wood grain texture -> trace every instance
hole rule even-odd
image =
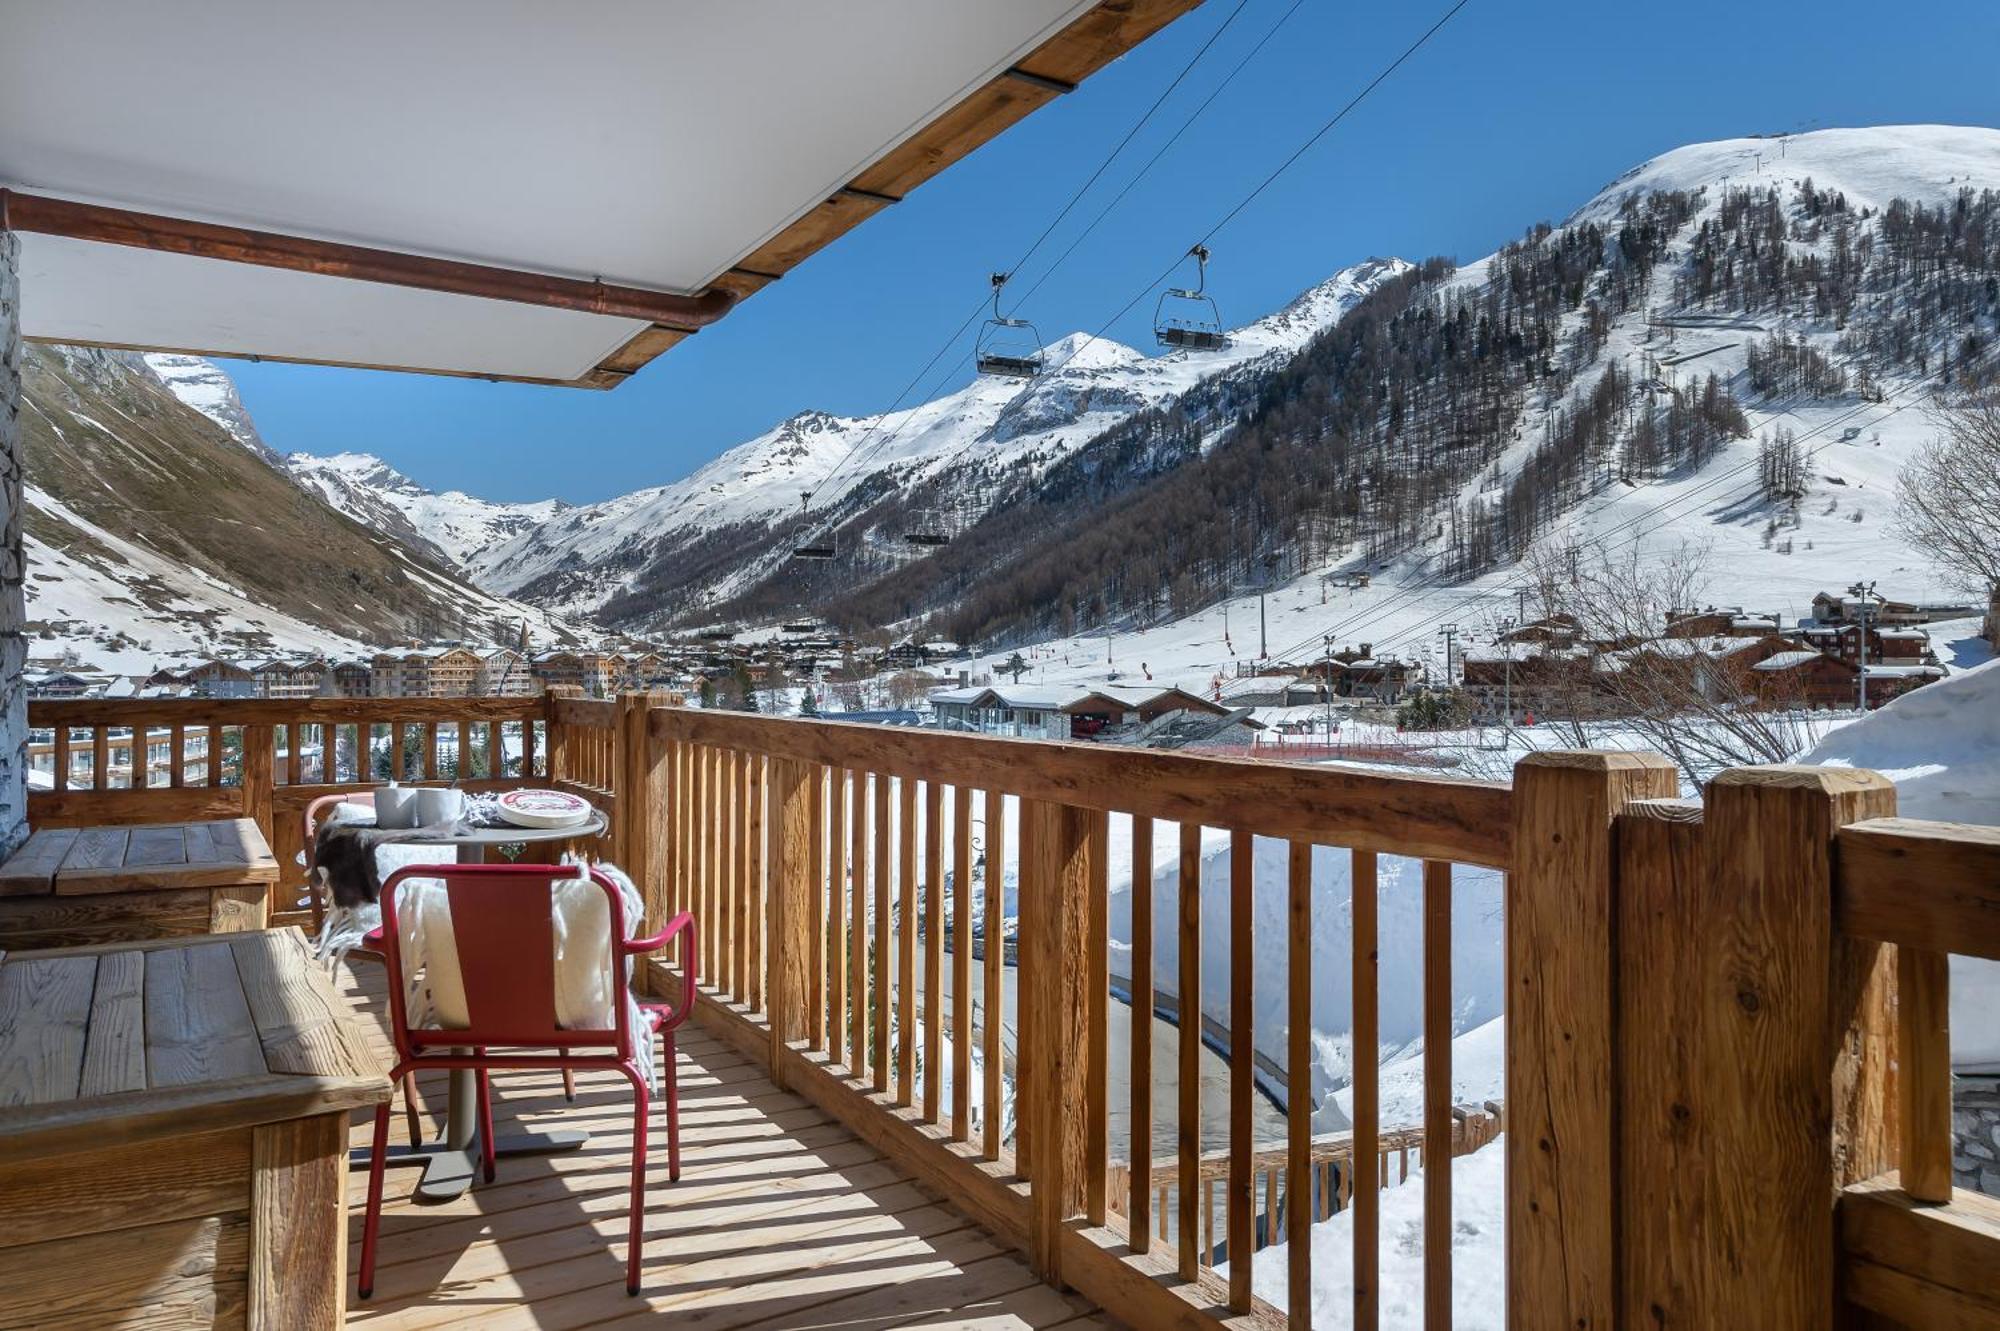
[[[85,1329],[112,1326],[184,1327],[244,1325],[249,1218],[241,1213],[160,1222],[0,1250],[0,1327]]]
[[[1109,882],[1109,815],[1099,810],[1089,813],[1086,851],[1088,870],[1085,883],[1083,952],[1086,962],[1083,978],[1085,999],[1083,1015],[1085,1035],[1083,1058],[1085,1105],[1085,1157],[1083,1181],[1083,1214],[1092,1225],[1104,1225],[1108,1213],[1107,1176],[1109,1145]]]
[[[146,1089],[146,1028],[143,985],[146,954],[136,951],[107,953],[98,957],[83,1063],[77,1094],[83,1097]]]
[[[1088,898],[1093,878],[1091,859],[1093,818],[1084,809],[1027,800],[1022,805],[1021,920],[1023,932],[1020,1004],[1024,1018],[1032,1014],[1033,1075],[1024,1080],[1020,1108],[1034,1126],[1029,1138],[1031,1191],[1030,1259],[1045,1279],[1061,1279],[1061,1236],[1067,1221],[1084,1210],[1088,1156],[1087,1100],[1089,935]]]
[[[1899,1170],[1905,1189],[1917,1200],[1942,1203],[1951,1201],[1953,1190],[1952,1072],[1949,1027],[1950,987],[1949,957],[1939,953],[1904,944],[1897,948],[1897,1081],[1901,1095]],[[1992,1255],[2000,1261],[2000,1249]]]
[[[1862,770],[1767,766],[1723,772],[1709,786],[1705,821],[1711,880],[1719,905],[1704,985],[1702,1082],[1718,1109],[1709,1177],[1709,1260],[1703,1278],[1715,1308],[1728,1308],[1745,1327],[1819,1329],[1834,1320],[1834,1189],[1887,1167],[1888,1027],[1881,946],[1837,940],[1831,929],[1834,833],[1843,823],[1894,813],[1894,788],[1886,779]]]
[[[216,942],[156,951],[148,957],[144,977],[148,1040],[147,1065],[149,1086],[161,1087],[253,1077],[268,1070],[229,943]]]
[[[1710,1137],[1718,1110],[1703,1079],[1703,974],[1713,935],[1705,923],[1718,904],[1711,892],[1699,802],[1653,799],[1629,803],[1616,821],[1618,954],[1616,980],[1623,1017],[1616,1047],[1619,1106],[1617,1134],[1620,1304],[1626,1325],[1689,1328],[1712,1324],[1717,1310],[1709,1307],[1703,1281]]]
[[[804,1038],[806,1027],[807,978],[805,972],[810,924],[809,842],[812,826],[811,809],[813,769],[807,764],[776,758],[768,766],[768,824],[766,934],[769,941],[768,999],[774,1080],[785,1086],[779,1057],[783,1047]]]
[[[1613,819],[1632,799],[1667,798],[1677,793],[1676,773],[1666,761],[1650,755],[1552,751],[1529,756],[1516,766],[1512,800],[1514,864],[1506,885],[1508,1000],[1505,1006],[1507,1061],[1508,1299],[1510,1325],[1558,1323],[1579,1331],[1606,1331],[1615,1325],[1613,1046],[1615,1001],[1613,967]]]
[[[45,1104],[73,1098],[81,1081],[92,997],[98,961],[96,957],[35,956],[16,954],[0,968],[0,1106]]]
[[[939,1118],[945,1074],[943,1047],[943,924],[944,866],[943,789],[934,781],[925,783],[923,797],[923,1006],[923,1121],[935,1124]]]
[[[0,897],[47,895],[53,893],[55,873],[69,853],[80,833],[75,828],[43,828],[32,833],[26,842],[0,866]]]
[[[248,1210],[250,1190],[250,1130],[233,1128],[182,1135],[168,1151],[153,1141],[113,1145],[77,1153],[21,1160],[0,1168],[0,1194],[7,1202],[0,1210],[0,1249],[153,1222]]]
[[[1978,1307],[1986,1320],[1971,1323],[1985,1328],[2000,1324],[2000,1200],[1960,1189],[1943,1205],[1923,1204],[1903,1190],[1899,1176],[1890,1174],[1845,1188],[1837,1203],[1838,1236],[1844,1267],[1863,1261],[1906,1278],[1893,1286],[1882,1281],[1844,1282],[1848,1299],[1911,1327],[1951,1324],[1927,1320],[1932,1309],[1952,1305],[1929,1290],[1956,1294],[1958,1305]]]
[[[247,1274],[247,1324],[251,1331],[337,1331],[345,1319],[347,1115],[327,1114],[259,1126],[252,1131],[253,1182]]]
[[[973,792],[968,786],[954,788],[952,804],[953,856],[951,918],[952,959],[951,1046],[951,1136],[956,1141],[969,1141],[972,1092],[973,993],[971,968],[973,903],[972,892]]]
[[[989,1160],[999,1161],[1001,1150],[1001,1116],[997,1108],[1002,1102],[1003,1057],[1002,1026],[1003,998],[1003,971],[1005,959],[1004,868],[1006,853],[1005,795],[989,788],[982,797],[987,839],[983,885],[984,901],[984,1020],[982,1034],[984,1057],[984,1103],[987,1107],[983,1129],[982,1154]]]
[[[908,777],[897,779],[898,804],[896,825],[898,902],[896,926],[897,948],[895,967],[897,1059],[896,1102],[899,1107],[913,1104],[918,1034],[916,1002],[916,946],[918,927],[918,877],[917,838],[918,782]]]
[[[2000,959],[2000,828],[1898,818],[1875,818],[1840,828],[1837,835],[1835,910],[1838,927],[1846,934],[1949,953]]]

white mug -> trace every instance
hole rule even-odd
[[[381,828],[404,829],[417,825],[419,789],[412,787],[403,787],[393,783],[377,788],[375,795],[376,825]]]
[[[423,787],[416,792],[415,808],[418,825],[427,827],[456,821],[464,813],[465,799],[463,791],[448,787]]]

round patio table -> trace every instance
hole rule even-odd
[[[453,1200],[466,1192],[480,1166],[476,1073],[468,1069],[450,1069],[445,1127],[438,1139],[421,1144],[389,1147],[388,1165],[423,1165],[424,1171],[414,1194],[419,1200],[438,1202]],[[507,826],[466,828],[405,845],[452,845],[458,864],[484,863],[490,847],[602,836],[610,825],[604,812],[595,809],[585,822],[561,828],[526,828]],[[495,1136],[495,1157],[549,1154],[579,1149],[588,1138],[588,1133],[577,1129]],[[367,1167],[369,1151],[359,1148],[350,1153],[351,1166]]]

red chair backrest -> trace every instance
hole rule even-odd
[[[633,1046],[625,1002],[613,1002],[614,1022],[609,1029],[562,1028],[557,1025],[553,913],[553,887],[579,878],[575,866],[442,864],[409,866],[397,871],[383,886],[381,906],[394,1031],[399,1053],[407,1058],[414,1049],[442,1046],[513,1046],[615,1049],[620,1057],[631,1057]],[[405,984],[398,925],[400,885],[415,878],[444,881],[468,1017],[467,1028],[411,1028],[404,1008]],[[623,957],[617,942],[627,937],[622,896],[612,880],[592,867],[587,876],[605,893],[613,945],[603,963],[623,982]]]

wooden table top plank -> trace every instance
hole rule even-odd
[[[97,959],[15,954],[0,970],[0,1105],[39,1105],[75,1098],[80,1081]]]
[[[180,824],[149,825],[133,828],[77,828],[71,848],[53,872],[53,892],[60,896],[276,883],[280,867],[253,819],[235,818]]]
[[[83,1097],[146,1089],[146,1030],[143,987],[145,967],[145,953],[129,950],[99,955],[78,1095]]]
[[[134,827],[131,831],[124,861],[127,867],[150,866],[166,867],[189,864],[190,859],[186,827],[180,823]]]
[[[98,1149],[108,1144],[183,1137],[189,1134],[373,1106],[391,1094],[382,1064],[352,1008],[340,997],[296,930],[280,929],[222,936],[125,942],[40,952],[0,951],[0,1164]]]
[[[229,941],[212,941],[177,949],[159,951],[147,959],[144,981],[147,1028],[147,1064],[149,1089],[251,1076],[269,1072]]]
[[[331,1076],[364,1076],[378,1066],[348,1006],[317,973],[304,938],[295,931],[244,933],[230,943],[269,1071],[276,1073]]]
[[[72,827],[35,831],[18,851],[0,866],[0,897],[19,895],[47,895],[53,892],[55,874],[77,838],[79,832]]]

